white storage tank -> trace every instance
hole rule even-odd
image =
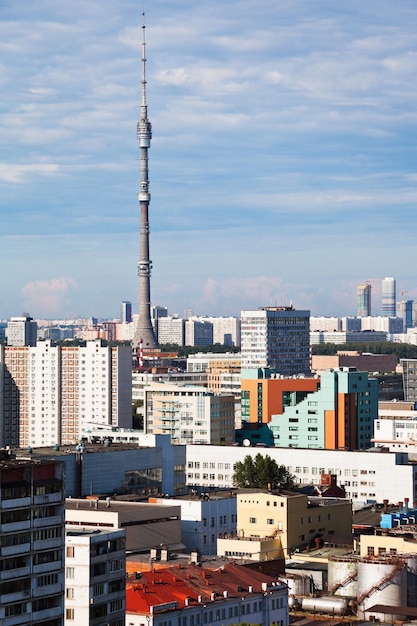
[[[357,587],[358,557],[340,557],[334,556],[329,558],[328,565],[328,592],[334,595],[348,597],[357,599]]]
[[[312,591],[312,579],[310,576],[298,574],[287,574],[283,576],[281,574],[279,578],[286,583],[288,587],[288,595],[298,598],[309,595]]]
[[[358,616],[362,619],[376,619],[382,621],[385,619],[385,615],[378,613],[370,613],[367,609],[377,604],[395,607],[405,606],[407,599],[407,570],[406,563],[403,559],[386,557],[388,558],[379,557],[374,559],[361,559],[358,563]],[[390,616],[393,620],[400,619],[402,616]]]
[[[329,615],[345,615],[348,607],[348,598],[324,596],[320,597],[310,597],[302,599],[302,609],[308,612],[315,613],[323,613]]]

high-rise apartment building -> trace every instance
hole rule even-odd
[[[291,306],[285,307],[268,307],[260,308],[256,311],[242,311],[241,326],[241,347],[242,369],[259,368],[269,368],[282,375],[289,376],[296,374],[303,374],[308,375],[310,371],[310,335],[309,324],[310,312],[306,310],[296,310]]]
[[[354,450],[370,448],[374,422],[378,415],[378,380],[369,378],[368,372],[359,372],[354,368],[346,368],[321,373],[318,389],[308,394],[299,402],[287,405],[281,414],[273,415],[269,424],[275,446],[282,447],[319,448],[338,450]]]
[[[117,626],[125,626],[126,551],[125,546],[125,530],[98,527],[80,528],[68,526],[66,530],[65,591],[65,626],[71,626],[75,624]]]
[[[20,317],[12,317],[7,325],[6,331],[7,345],[10,346],[35,346],[37,339],[37,323],[28,315],[24,315]]]
[[[65,517],[64,494],[64,463],[51,460],[14,459],[3,453],[0,463],[0,514],[1,536],[0,577],[0,623],[4,626],[28,625],[63,626],[64,604],[64,522]]]
[[[208,346],[213,345],[213,325],[210,321],[194,318],[186,319],[185,324],[185,345],[190,346]]]
[[[181,346],[183,346],[185,342],[185,319],[171,316],[165,316],[167,317],[162,317],[157,320],[158,338],[158,344],[175,344]]]
[[[401,359],[400,361],[402,369],[404,396],[405,401],[417,402],[417,359]]]
[[[387,277],[382,280],[382,316],[395,317],[396,315],[396,283],[395,278],[391,277]]]
[[[357,317],[367,317],[371,316],[371,293],[372,287],[370,282],[365,283],[367,284],[357,286]]]
[[[241,323],[239,318],[233,317],[208,317],[204,318],[197,318],[210,322],[213,326],[213,344],[216,344],[232,346],[240,346],[241,340]]]
[[[152,383],[144,389],[144,432],[152,434],[169,434],[173,444],[180,444],[184,445],[193,443],[206,444],[229,444],[234,443],[235,401],[233,396],[216,395],[204,387],[187,385],[178,385],[166,383]]]
[[[123,324],[127,324],[132,322],[132,305],[130,301],[122,301],[121,304],[121,314],[120,316],[122,325]]]
[[[100,340],[89,342],[84,346],[55,346],[49,339],[32,347],[0,347],[0,445],[16,447],[38,447],[70,444],[78,441],[86,422],[131,428],[131,351],[129,346],[109,347]]]

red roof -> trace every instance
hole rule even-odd
[[[141,573],[138,579],[131,583],[127,582],[126,597],[126,612],[144,614],[149,613],[152,607],[169,603],[176,602],[179,609],[186,606],[186,597],[190,606],[203,602],[210,602],[213,598],[226,595],[231,598],[244,597],[249,593],[249,586],[253,592],[262,592],[262,583],[272,584],[276,579],[257,571],[251,570],[240,565],[229,563],[222,568],[215,570],[208,570],[195,565],[179,565],[174,567],[159,569]]]

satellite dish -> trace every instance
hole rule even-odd
[[[242,445],[245,447],[250,447],[251,445],[251,441],[249,439],[245,438],[244,440],[243,438]]]

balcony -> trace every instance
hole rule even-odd
[[[4,594],[0,596],[0,604],[3,605],[11,603],[15,603],[22,602],[30,597],[31,593],[30,590],[18,591],[12,593]]]
[[[35,529],[40,528],[42,528],[50,526],[57,526],[61,524],[63,524],[63,517],[59,516],[53,516],[49,517],[45,517],[36,519],[33,520],[33,526]]]
[[[7,523],[0,525],[0,532],[3,533],[9,533],[18,532],[23,530],[27,530],[31,528],[31,521],[29,520],[23,520],[25,521]]]
[[[23,566],[25,567],[21,567],[0,572],[0,580],[8,580],[18,578],[22,578],[30,576],[30,566]]]
[[[37,552],[39,551],[56,548],[60,548],[64,545],[62,537],[57,537],[52,539],[47,539],[35,541],[33,543],[33,550]]]
[[[6,510],[11,509],[29,507],[31,504],[31,499],[30,495],[25,497],[19,498],[3,499],[1,502],[1,506],[2,510]]]
[[[1,549],[1,556],[4,557],[12,556],[22,554],[29,552],[30,552],[31,547],[30,543],[24,543],[24,544],[9,546],[3,546]]]
[[[35,495],[33,499],[35,505],[40,505],[58,503],[62,501],[63,501],[63,495],[61,491],[60,491],[48,494]]]
[[[45,596],[50,596],[56,594],[61,594],[63,591],[63,584],[59,583],[52,585],[48,585],[41,587],[37,587],[31,591],[34,598],[39,598]]]
[[[45,610],[34,612],[32,614],[32,621],[35,623],[43,621],[48,619],[49,620],[54,618],[58,618],[62,616],[63,606],[59,605],[54,607],[45,609]]]
[[[62,560],[58,560],[60,561],[53,561],[36,565],[33,565],[33,573],[36,574],[46,573],[59,570],[62,568],[63,564]]]

